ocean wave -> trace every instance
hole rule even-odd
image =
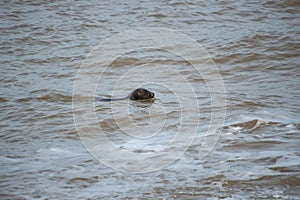
[[[17,99],[17,102],[23,102],[38,101],[55,102],[72,102],[72,95],[66,95],[59,92],[48,91],[46,90],[47,92],[44,92],[45,90],[41,90],[40,91],[40,92],[44,93],[34,97],[32,96],[30,96],[26,97]]]
[[[269,126],[274,126],[272,125],[281,126],[279,125],[284,126],[284,124],[279,123],[281,122],[269,121],[264,121],[257,119],[252,119],[252,120],[240,122],[234,123],[223,127],[223,129],[227,130],[231,130],[235,132],[240,132],[245,131],[250,132],[262,127]]]

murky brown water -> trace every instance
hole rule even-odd
[[[255,1],[251,2],[219,1],[146,1],[122,3],[118,1],[23,1],[1,1],[1,50],[0,131],[1,143],[0,199],[220,199],[298,199],[300,195],[300,120],[299,100],[300,96],[299,18],[300,4],[296,1]],[[191,64],[167,52],[146,50],[129,53],[120,57],[111,64],[97,91],[98,95],[109,96],[113,81],[133,66],[149,64],[156,66],[170,66],[182,72],[196,89],[200,112],[192,111],[185,117],[192,123],[199,120],[198,134],[192,144],[178,161],[164,168],[149,173],[135,174],[117,171],[102,164],[89,153],[78,136],[73,116],[72,97],[74,81],[81,64],[92,49],[105,39],[132,28],[148,26],[175,30],[191,37],[205,48],[220,70],[226,91],[226,117],[221,136],[213,150],[207,157],[198,156],[201,143],[201,135],[207,128],[211,114],[209,94],[204,80],[185,69]],[[134,120],[141,126],[146,126],[153,119],[156,124],[167,118],[166,124],[157,138],[142,141],[123,135],[111,116],[110,105],[97,101],[95,108],[100,125],[107,135],[120,149],[139,154],[150,154],[163,147],[166,138],[171,139],[174,133],[178,130],[180,105],[176,91],[171,91],[157,84],[150,83],[145,85],[156,93],[157,100],[152,103],[129,103],[130,114],[134,114]],[[160,74],[148,65],[144,72],[163,79],[172,78],[172,74]],[[116,90],[120,96],[128,94],[128,88]],[[124,116],[117,119],[125,128],[127,122]],[[128,105],[126,101],[116,103],[116,108]],[[184,88],[178,88],[178,94],[186,95]],[[134,83],[143,84],[137,75]],[[152,113],[150,121],[148,113]],[[133,82],[127,86],[134,86]]]

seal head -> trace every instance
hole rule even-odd
[[[130,98],[130,100],[136,100],[134,101],[141,100],[151,100],[153,99],[155,95],[154,93],[147,90],[143,88],[139,88],[135,90],[131,93]]]

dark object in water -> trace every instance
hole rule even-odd
[[[149,90],[143,88],[139,88],[135,90],[126,97],[120,98],[110,98],[112,99],[106,98],[100,98],[99,101],[113,101],[129,99],[134,101],[149,100],[153,100],[153,99],[155,95],[154,93],[149,91]]]

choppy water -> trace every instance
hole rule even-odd
[[[299,18],[300,4],[296,1],[204,1],[146,1],[122,3],[115,1],[25,1],[1,1],[1,50],[0,131],[1,143],[0,195],[1,199],[215,199],[298,199],[300,195],[300,136],[300,112],[299,103],[300,95]],[[78,136],[73,117],[72,102],[73,87],[79,67],[90,51],[105,39],[132,28],[148,26],[175,30],[191,37],[205,48],[220,70],[226,91],[226,117],[221,136],[212,152],[206,157],[199,157],[200,138],[196,137],[193,143],[178,161],[162,169],[150,173],[134,174],[117,171],[100,163],[88,152]],[[180,108],[175,92],[154,84],[149,86],[156,94],[157,100],[150,104],[129,103],[130,113],[134,115],[134,120],[141,126],[149,124],[148,113],[152,113],[152,120],[159,122],[164,119],[169,120],[157,139],[140,141],[123,135],[114,122],[109,105],[97,102],[95,107],[99,124],[114,143],[125,150],[143,154],[151,153],[165,145],[163,139],[171,137],[178,128]],[[136,66],[150,63],[156,66],[171,66],[179,70],[184,70],[188,63],[165,52],[145,50],[137,53],[129,53],[117,59],[106,73],[101,87],[96,89],[99,95],[108,96],[113,86],[111,81],[123,74],[124,70]],[[201,134],[206,128],[210,118],[210,97],[203,80],[187,71],[183,71],[191,83],[202,92],[197,98],[200,106],[200,116],[195,111],[187,116],[192,123],[200,119],[198,133]],[[163,78],[172,78],[172,74],[160,74],[148,67],[146,73]],[[128,88],[118,89],[120,95],[127,94]],[[119,122],[126,128],[126,118],[119,118]],[[157,114],[163,108],[166,115]],[[120,106],[127,101],[117,103],[116,107]],[[139,82],[138,76],[134,81]]]

